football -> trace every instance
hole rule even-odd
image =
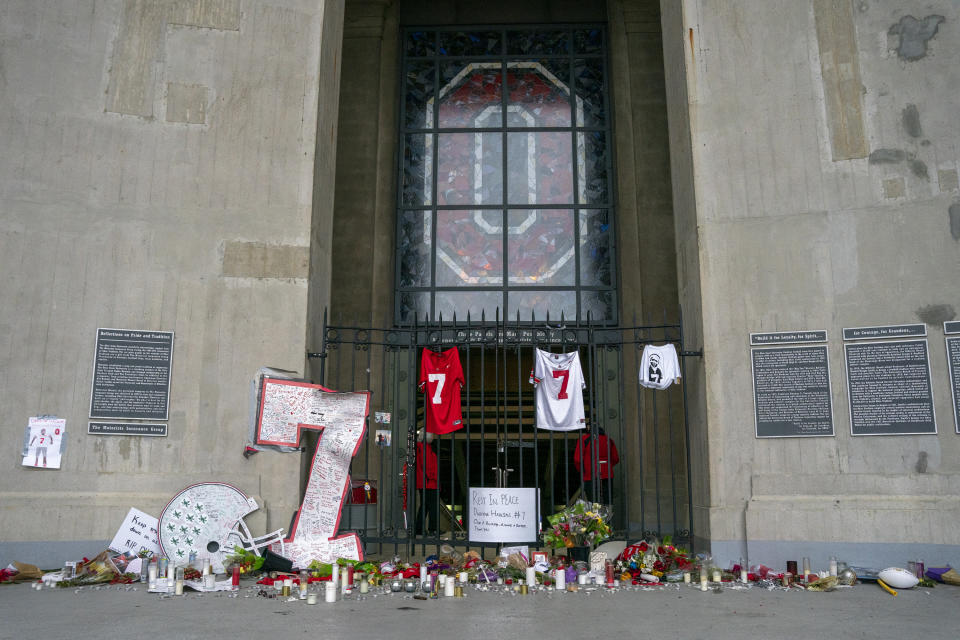
[[[914,574],[902,568],[890,567],[879,572],[878,578],[891,587],[897,589],[906,589],[911,588],[917,585],[919,580]]]

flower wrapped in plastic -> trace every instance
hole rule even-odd
[[[579,500],[574,504],[548,517],[549,528],[544,532],[544,545],[554,548],[568,548],[576,546],[596,546],[611,536],[611,529],[608,523],[609,515],[609,510],[607,506],[596,503]]]
[[[636,577],[641,574],[652,575],[660,578],[673,571],[682,571],[691,569],[693,565],[690,555],[685,549],[673,546],[671,536],[666,536],[662,542],[654,538],[627,546],[617,559],[616,567],[619,571],[628,572]]]

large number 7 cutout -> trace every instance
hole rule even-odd
[[[306,430],[321,431],[304,495],[288,538],[272,546],[273,550],[291,560],[296,567],[305,568],[313,560],[330,563],[338,558],[363,559],[362,545],[356,534],[337,536],[344,499],[349,488],[349,466],[365,435],[370,392],[335,392],[318,385],[281,379],[263,378],[257,424],[257,443],[290,446],[299,446],[302,433]]]

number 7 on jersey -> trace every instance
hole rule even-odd
[[[432,398],[432,404],[437,405],[442,404],[442,392],[446,379],[446,373],[428,373],[428,382],[432,383],[437,382]]]
[[[558,379],[562,379],[560,391],[559,391],[556,399],[563,400],[568,398],[567,389],[569,378],[569,370],[553,370],[552,373],[553,378]]]

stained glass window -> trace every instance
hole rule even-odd
[[[605,39],[603,26],[560,27],[408,29],[404,32],[397,232],[396,322],[402,325],[453,319],[508,318],[541,323],[548,319],[616,323],[616,283],[613,222],[614,218]]]

